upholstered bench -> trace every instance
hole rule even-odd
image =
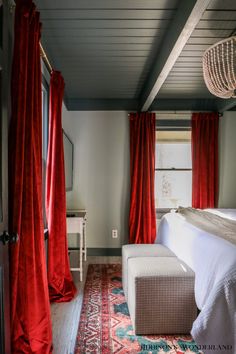
[[[128,261],[130,258],[143,257],[176,257],[176,255],[169,249],[163,245],[159,244],[127,244],[129,245],[124,245],[122,248],[122,283],[125,296],[126,296],[126,300],[128,300],[128,281],[127,283],[128,275]]]
[[[175,257],[140,257],[138,258],[130,258],[128,261],[128,306],[134,329],[136,334],[180,334],[189,333],[197,314],[197,308],[195,303],[194,290],[194,272],[182,261]]]

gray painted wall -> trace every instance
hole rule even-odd
[[[219,155],[220,172],[219,179],[219,207],[224,208],[236,208],[236,112],[225,112],[223,116],[220,119],[219,144],[220,144]]]
[[[129,133],[127,112],[121,111],[106,112],[98,111],[68,111],[63,106],[63,128],[74,143],[74,182],[73,191],[67,193],[67,208],[86,208],[88,213],[87,234],[88,247],[97,248],[116,248],[127,242],[128,238],[129,187],[130,180],[129,173]],[[220,120],[219,142],[220,146],[219,153],[220,174],[219,199],[219,208],[236,208],[236,161],[235,157],[236,151],[236,112],[226,112]],[[113,228],[118,229],[118,239],[112,239],[111,232]],[[72,235],[70,242],[70,246],[75,246]]]
[[[74,171],[73,180],[74,184],[72,192],[67,192],[67,208],[83,208],[87,209],[88,216],[87,227],[87,243],[88,247],[99,248],[118,248],[127,241],[128,237],[129,186],[129,134],[127,112],[106,112],[98,111],[92,112],[80,111],[74,112],[68,111],[63,106],[63,128],[74,144]],[[111,235],[112,229],[118,229],[118,239],[113,239]],[[70,246],[73,246],[73,236],[70,236]]]

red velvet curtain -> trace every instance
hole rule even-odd
[[[15,36],[12,72],[12,88],[11,92],[12,102],[12,114],[9,131],[9,227],[11,232],[17,232],[19,236],[19,242],[10,246],[10,275],[11,297],[11,330],[12,348],[11,353],[30,353],[45,354],[51,352],[52,340],[49,298],[47,280],[42,211],[42,125],[41,98],[41,71],[39,42],[40,36],[40,30],[39,15],[32,1],[17,0],[15,12]]]
[[[49,233],[48,246],[48,276],[50,300],[53,302],[62,302],[69,301],[73,298],[76,291],[72,278],[69,265],[66,226],[66,198],[65,181],[64,158],[62,123],[62,103],[64,91],[64,81],[59,71],[54,71],[51,76],[50,85],[50,103],[49,126],[49,138],[47,163],[46,186],[46,209]]]
[[[130,113],[130,162],[131,184],[130,209],[129,218],[129,243],[154,243],[156,236],[156,221],[154,188],[155,166],[155,113]]]
[[[218,113],[194,113],[192,116],[192,206],[195,208],[212,208],[217,207],[218,199],[218,137],[219,115]]]

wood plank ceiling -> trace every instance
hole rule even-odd
[[[87,0],[35,0],[41,15],[42,27],[42,43],[50,61],[54,68],[61,71],[66,82],[65,101],[68,109],[75,110],[90,110],[99,109],[106,110],[117,109],[137,110],[214,109],[224,110],[232,107],[236,104],[234,99],[229,101],[218,99],[209,93],[203,80],[201,59],[204,51],[211,45],[235,32],[236,26],[236,0]]]

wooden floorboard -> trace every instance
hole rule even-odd
[[[80,314],[82,306],[84,285],[86,278],[87,268],[89,264],[100,263],[121,263],[121,257],[103,257],[89,256],[87,260],[84,264],[83,278],[83,282],[80,282],[79,277],[79,272],[72,272],[74,281],[78,291],[75,297],[71,302],[67,303],[55,303],[51,305],[51,311],[53,331],[53,354],[73,354],[75,345],[77,332],[79,323]],[[70,261],[72,266],[76,266],[76,262],[78,262],[78,252],[71,252],[70,257]]]

